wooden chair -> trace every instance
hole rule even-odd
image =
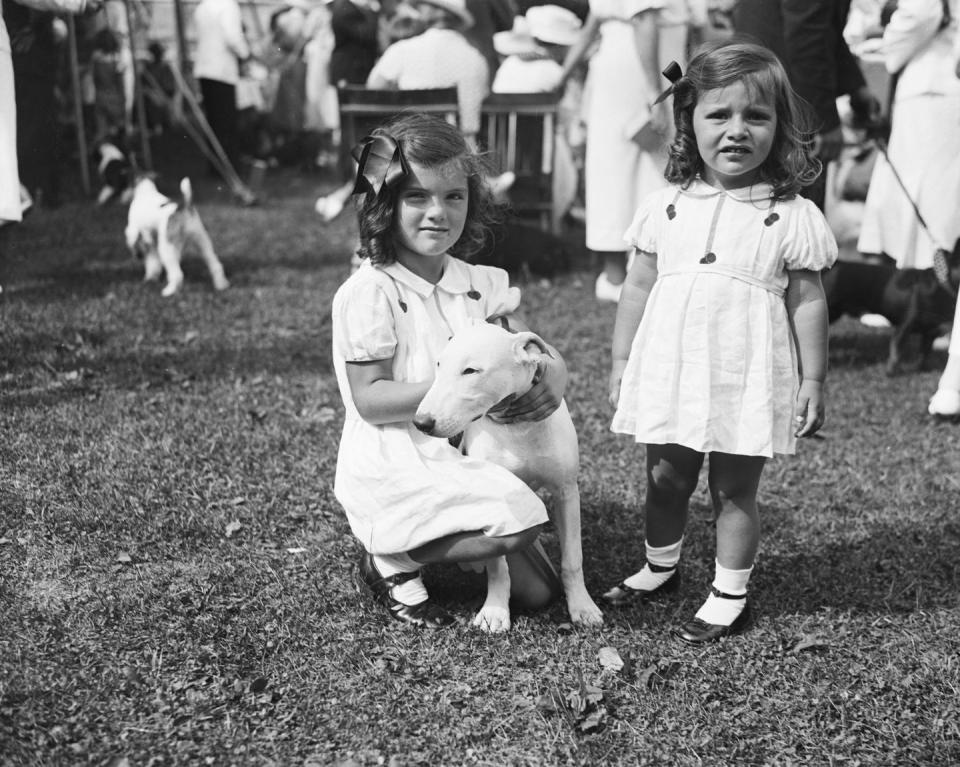
[[[535,215],[543,230],[558,233],[562,214],[554,208],[553,183],[556,147],[555,131],[558,118],[560,95],[557,91],[548,93],[492,94],[483,102],[481,135],[486,148],[497,160],[500,172],[511,171],[518,177],[510,193],[514,208],[519,215]]]
[[[440,115],[453,125],[458,125],[459,106],[456,88],[398,90],[392,89],[369,89],[363,86],[342,84],[337,87],[341,125],[341,139],[348,148],[353,146],[376,127],[393,117],[404,112],[434,114]]]

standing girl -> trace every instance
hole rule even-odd
[[[419,573],[422,564],[445,562],[476,562],[507,554],[515,598],[527,607],[541,607],[559,594],[559,580],[535,539],[547,516],[543,503],[519,478],[500,466],[465,456],[447,441],[422,434],[411,423],[416,410],[432,381],[438,357],[450,336],[470,323],[498,318],[512,329],[526,328],[515,314],[520,298],[519,289],[510,287],[505,270],[469,264],[460,259],[479,248],[493,205],[480,157],[471,152],[458,129],[436,117],[407,115],[377,130],[358,149],[359,234],[362,265],[338,290],[333,301],[333,355],[337,379],[346,410],[334,488],[355,535],[366,549],[359,568],[366,583],[394,618],[413,625],[437,627],[449,624],[453,618],[429,600]],[[540,382],[508,408],[504,416],[524,420],[542,420],[559,406],[567,380],[566,366],[553,349]]]
[[[679,582],[678,565],[688,509],[705,456],[709,455],[709,487],[716,515],[716,574],[709,596],[694,618],[676,632],[685,642],[702,643],[743,630],[751,620],[746,589],[759,544],[759,520],[756,497],[763,465],[773,453],[794,454],[796,437],[812,436],[823,424],[828,322],[819,271],[835,262],[838,248],[819,209],[796,193],[820,171],[801,126],[799,110],[782,66],[772,53],[754,44],[729,41],[704,45],[672,87],[676,135],[665,177],[672,185],[644,199],[626,236],[636,255],[619,304],[613,338],[610,398],[616,409],[611,430],[631,434],[646,447],[646,565],[603,596],[613,605],[642,601],[675,589]]]

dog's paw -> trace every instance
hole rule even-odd
[[[167,284],[160,293],[164,297],[170,297],[174,295],[178,290],[180,286],[174,283],[172,284]]]
[[[579,602],[575,604],[568,603],[568,610],[572,623],[580,625],[603,625],[603,613],[592,600],[588,598],[585,602]]]
[[[508,631],[511,626],[511,622],[509,610],[501,607],[485,606],[478,613],[472,622],[472,625],[487,633],[500,633]]]
[[[214,289],[217,291],[221,291],[225,290],[230,287],[229,281],[225,277],[221,277],[214,280]]]

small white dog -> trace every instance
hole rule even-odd
[[[570,617],[574,623],[602,624],[602,614],[586,590],[583,574],[580,497],[578,483],[579,455],[577,434],[565,402],[544,421],[502,423],[486,416],[490,409],[508,398],[520,396],[531,388],[542,356],[549,353],[543,339],[531,332],[512,333],[498,325],[479,323],[455,334],[440,355],[435,380],[419,406],[413,423],[421,432],[446,439],[463,432],[461,449],[467,454],[502,465],[524,480],[533,489],[549,489],[555,505],[553,516],[561,543],[561,576]],[[473,624],[491,633],[510,629],[509,597],[510,580],[505,558],[487,561],[488,592],[485,602]]]
[[[102,206],[116,198],[123,204],[129,203],[132,198],[133,165],[125,154],[115,145],[109,142],[103,142],[95,149],[94,156],[98,174],[102,185],[97,198],[97,205]]]
[[[150,176],[142,176],[135,184],[125,232],[126,244],[133,255],[144,259],[146,281],[158,279],[165,271],[167,282],[162,291],[162,296],[171,296],[179,290],[184,278],[180,263],[184,253],[191,250],[197,251],[204,260],[212,278],[214,288],[219,291],[230,286],[206,230],[193,203],[190,178],[183,178],[179,184],[183,199],[180,204],[161,194]]]

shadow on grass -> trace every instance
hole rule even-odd
[[[823,517],[810,517],[811,529],[783,531],[773,529],[792,517],[796,524],[796,512],[765,503],[762,509],[762,530],[759,554],[749,589],[761,615],[817,614],[826,608],[863,614],[906,613],[956,606],[960,580],[960,520],[933,515],[921,522],[868,524],[854,534],[830,533]],[[625,525],[593,524],[583,532],[587,585],[596,599],[603,591],[637,570],[643,563],[642,521],[638,518],[624,535]],[[705,596],[714,577],[715,527],[709,506],[693,502],[685,535],[681,569],[683,580],[677,600],[687,600],[695,610]],[[638,512],[609,503],[603,515],[633,517]],[[586,508],[585,519],[594,518],[594,509]],[[627,612],[644,612],[642,606]]]

